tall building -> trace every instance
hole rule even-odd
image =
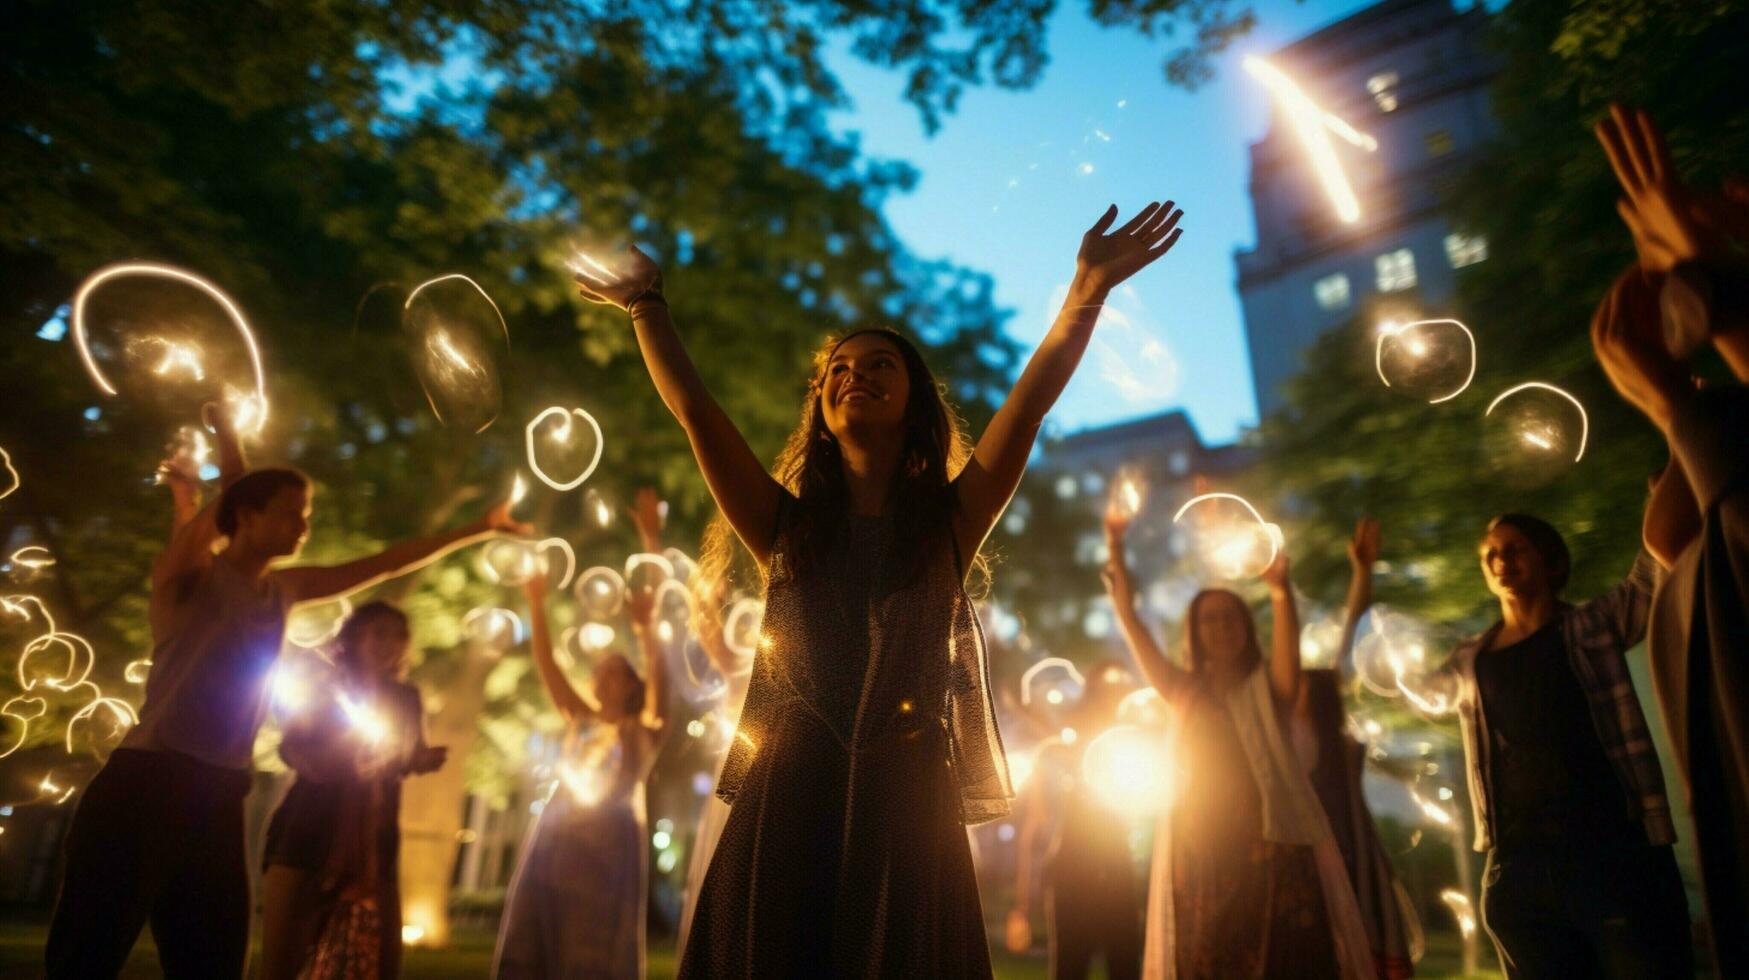
[[[1359,220],[1344,222],[1318,176],[1295,125],[1277,103],[1267,136],[1251,146],[1251,187],[1257,246],[1236,252],[1237,276],[1260,415],[1282,405],[1280,385],[1300,369],[1305,351],[1325,332],[1357,317],[1407,319],[1440,316],[1455,287],[1457,270],[1487,259],[1488,243],[1452,227],[1440,212],[1443,189],[1493,134],[1486,89],[1494,70],[1482,41],[1488,18],[1480,3],[1460,13],[1449,0],[1386,0],[1279,49],[1268,61],[1292,78],[1319,108],[1377,141],[1370,153],[1322,126],[1358,198]]]

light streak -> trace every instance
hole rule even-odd
[[[724,619],[723,632],[724,643],[731,651],[744,658],[752,658],[764,645],[761,639],[761,629],[764,610],[764,602],[755,598],[744,598],[735,602]]]
[[[149,670],[153,663],[151,659],[147,658],[129,662],[124,669],[124,679],[129,683],[138,685],[145,683]]]
[[[1382,382],[1388,387],[1393,387],[1383,368],[1383,355],[1386,342],[1400,337],[1413,328],[1443,324],[1455,326],[1462,332],[1468,343],[1470,352],[1468,373],[1462,383],[1451,392],[1429,400],[1429,404],[1438,404],[1455,398],[1469,387],[1475,375],[1477,360],[1477,348],[1474,335],[1466,325],[1455,319],[1444,318],[1401,323],[1387,320],[1379,325],[1379,334],[1375,347],[1375,369]],[[1412,355],[1418,358],[1426,355],[1427,349],[1424,341],[1414,338],[1404,342]]]
[[[61,787],[53,781],[53,772],[49,771],[43,778],[38,786],[39,793],[44,797],[53,796],[58,793],[59,797],[53,800],[52,805],[60,805],[66,802],[76,791],[76,787]]]
[[[674,572],[673,566],[664,555],[653,553],[638,553],[628,557],[623,575],[629,589],[644,591],[652,591],[673,578]]]
[[[1586,411],[1578,399],[1568,392],[1554,385],[1538,381],[1532,381],[1519,384],[1498,395],[1489,405],[1484,414],[1489,415],[1504,400],[1514,394],[1529,389],[1538,389],[1550,391],[1566,399],[1578,410],[1581,424],[1578,446],[1574,459],[1577,463],[1582,457],[1587,444],[1589,423]]]
[[[512,507],[520,504],[527,494],[528,490],[527,484],[521,473],[516,473],[510,495],[510,503]]]
[[[78,722],[94,716],[98,710],[107,709],[112,713],[118,723],[131,727],[138,724],[139,718],[132,705],[123,700],[112,697],[99,696],[94,698],[73,715],[66,726],[65,735],[66,751],[71,755],[74,751],[74,727]]]
[[[1413,802],[1431,822],[1444,829],[1455,830],[1458,825],[1458,818],[1452,810],[1435,801],[1424,798],[1412,787],[1408,787],[1408,794]]]
[[[172,266],[153,263],[118,263],[99,269],[82,283],[74,296],[71,324],[75,341],[86,369],[101,392],[112,397],[119,393],[100,368],[91,352],[85,319],[85,306],[92,291],[108,280],[121,276],[136,275],[165,278],[191,285],[207,294],[223,309],[243,340],[252,366],[255,388],[252,398],[259,404],[259,415],[248,420],[254,424],[246,427],[240,418],[237,422],[239,432],[253,432],[266,422],[268,410],[264,372],[260,352],[250,327],[241,310],[224,291],[209,281],[191,272]]]
[[[1440,898],[1451,910],[1456,920],[1463,938],[1469,940],[1476,934],[1477,923],[1472,904],[1467,895],[1457,889],[1449,888],[1441,891]]]
[[[295,609],[288,618],[285,633],[286,640],[296,646],[308,649],[318,649],[335,638],[352,612],[353,605],[345,596],[331,601]]]
[[[0,467],[5,471],[4,484],[0,484],[0,501],[9,496],[21,486],[21,477],[13,465],[9,454],[4,448],[0,446]]]
[[[576,249],[572,259],[565,263],[567,269],[577,276],[584,278],[597,285],[603,286],[610,285],[620,277],[612,270],[580,249]]]
[[[1062,657],[1045,657],[1026,669],[1020,680],[1022,704],[1030,706],[1033,700],[1033,681],[1042,672],[1048,669],[1064,670],[1077,687],[1085,688],[1085,679],[1072,662]]]
[[[367,742],[374,745],[383,741],[388,735],[388,723],[372,706],[354,701],[348,694],[340,692],[337,696],[337,701],[352,728]]]
[[[140,344],[147,346],[155,345],[163,347],[163,355],[157,365],[151,369],[155,375],[166,376],[176,371],[184,371],[194,382],[204,380],[205,374],[198,346],[191,343],[171,340],[159,337],[141,338]]]
[[[10,699],[0,706],[0,716],[16,719],[20,723],[17,737],[10,746],[0,753],[0,759],[7,757],[21,747],[27,739],[31,721],[44,715],[47,709],[47,702],[44,698],[19,695]]]
[[[0,610],[27,620],[31,618],[25,604],[34,605],[44,624],[44,631],[26,644],[19,658],[17,672],[20,689],[28,691],[41,683],[52,689],[69,690],[85,682],[94,665],[95,655],[90,643],[80,635],[60,631],[52,615],[38,597],[26,594],[0,597]],[[68,668],[61,680],[31,679],[26,667],[32,658],[56,646],[65,650],[68,658]]]
[[[537,542],[534,547],[536,556],[540,560],[542,571],[550,573],[550,567],[544,554],[549,550],[556,550],[563,556],[565,563],[565,574],[553,587],[561,590],[568,587],[576,573],[577,560],[573,548],[564,538],[550,537]]]
[[[1338,159],[1328,134],[1332,132],[1346,141],[1368,152],[1376,151],[1378,143],[1373,138],[1355,130],[1344,121],[1326,112],[1314,103],[1294,81],[1268,62],[1258,57],[1246,57],[1243,63],[1245,68],[1272,92],[1309,156],[1315,172],[1331,201],[1339,218],[1345,223],[1354,223],[1360,216],[1359,205],[1347,176]]]
[[[30,570],[34,572],[53,566],[56,562],[51,552],[42,546],[30,545],[19,548],[9,558],[10,563]]]

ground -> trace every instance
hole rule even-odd
[[[406,958],[404,976],[409,980],[477,980],[489,974],[493,937],[482,933],[460,933],[451,947],[444,950],[410,948]],[[0,921],[0,977],[33,976],[39,971],[46,926],[36,922]],[[1458,977],[1459,956],[1456,936],[1442,934],[1429,935],[1429,952],[1419,967],[1421,977]],[[1046,962],[1042,955],[1022,958],[995,951],[995,972],[999,980],[1043,980],[1047,975]],[[122,973],[121,980],[147,980],[161,976],[149,935],[143,937]],[[666,980],[674,975],[675,959],[671,944],[652,941],[648,958],[648,980]],[[1488,971],[1477,976],[1498,977],[1499,973]],[[1096,969],[1094,977],[1103,978],[1103,971]]]

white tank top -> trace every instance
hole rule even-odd
[[[167,637],[154,648],[139,723],[122,739],[123,748],[178,752],[214,766],[244,770],[252,768],[253,744],[267,711],[268,681],[282,644],[290,601],[280,580],[271,574],[258,583],[245,578],[223,556],[215,557],[179,610]]]

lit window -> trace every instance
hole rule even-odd
[[[1313,285],[1314,295],[1319,308],[1329,311],[1340,310],[1349,306],[1351,299],[1351,292],[1349,279],[1345,274],[1337,273],[1317,279]]]
[[[1063,475],[1056,480],[1055,487],[1056,495],[1061,499],[1067,500],[1074,498],[1077,492],[1077,481],[1073,475]]]
[[[1396,93],[1399,77],[1396,72],[1385,72],[1372,76],[1366,83],[1367,92],[1373,97],[1381,112],[1390,112],[1398,108],[1398,99]]]
[[[1455,233],[1445,236],[1444,245],[1451,268],[1462,268],[1488,259],[1488,247],[1486,238],[1482,236],[1470,236]]]
[[[1380,292],[1391,292],[1404,290],[1414,287],[1417,283],[1417,278],[1413,253],[1408,249],[1404,248],[1380,255],[1375,259],[1376,287]]]
[[[1455,149],[1455,142],[1449,131],[1443,130],[1436,130],[1425,135],[1424,140],[1426,151],[1429,157],[1441,157],[1452,153]]]

